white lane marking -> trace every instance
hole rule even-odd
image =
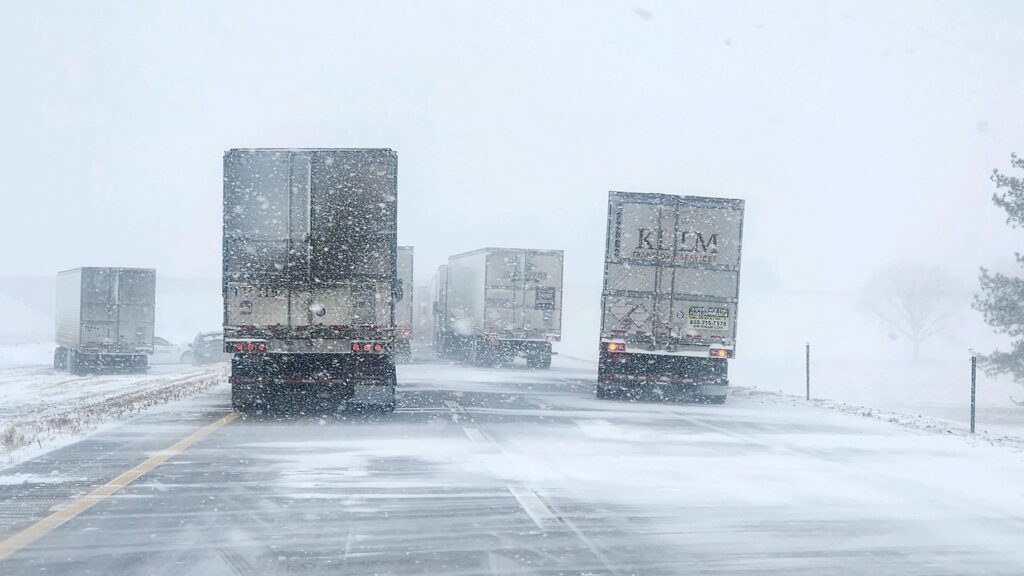
[[[347,560],[350,554],[354,538],[354,531],[349,530],[344,549],[343,559]]]
[[[587,436],[591,438],[601,440],[622,438],[623,434],[617,426],[608,420],[600,419],[585,420],[579,419],[574,419],[574,424]]]
[[[463,430],[469,439],[474,442],[481,443],[488,443],[489,440],[485,437],[481,431],[474,427],[466,426],[462,426]]]
[[[571,519],[560,513],[556,515],[539,497],[533,490],[520,485],[506,485],[509,491],[538,527],[543,531],[550,529],[556,529],[566,526],[574,533],[604,566],[608,573],[614,576],[622,576],[621,572],[611,563],[606,555],[601,550]],[[510,454],[500,444],[477,429],[463,426],[465,433],[470,436],[472,430],[502,454]],[[468,411],[456,402],[448,400],[444,402],[449,405],[455,413],[453,416]]]
[[[614,576],[622,576],[622,574],[594,542],[588,537],[584,533],[569,517],[557,510],[557,506],[551,505],[558,513],[557,518],[573,532],[602,563],[608,572]]]
[[[237,412],[233,412],[193,432],[169,447],[156,453],[146,460],[84,496],[68,504],[20,532],[0,542],[0,561],[28,545],[81,514],[106,498],[124,488],[173,457],[178,455],[219,429],[229,424],[241,415]]]
[[[542,530],[546,530],[550,528],[557,527],[560,523],[558,517],[544,504],[533,490],[522,486],[512,485],[508,485],[507,488],[538,527]]]
[[[777,448],[768,442],[749,434],[732,430],[676,411],[669,410],[668,413],[673,415],[695,426],[704,428],[721,434],[730,437],[746,441],[764,448],[771,449]]]

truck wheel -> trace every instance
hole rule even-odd
[[[252,408],[252,394],[249,387],[244,387],[237,383],[232,382],[231,387],[231,401],[233,410],[244,413],[250,411]]]
[[[528,356],[527,361],[528,366],[532,368],[543,369],[548,369],[551,365],[551,354],[537,354]]]
[[[720,405],[725,403],[727,396],[725,395],[718,396],[699,396],[698,399],[700,403]]]
[[[180,364],[192,364],[193,360],[192,352],[186,352],[182,354],[180,360]]]
[[[60,370],[66,368],[67,354],[67,349],[58,346],[54,351],[54,355],[53,364],[54,368]]]
[[[487,366],[487,359],[483,342],[479,339],[473,339],[470,346],[469,359],[469,363],[473,366],[482,367]]]
[[[71,374],[77,375],[81,374],[80,368],[78,362],[78,358],[77,351],[70,349],[68,351],[66,363],[68,372]]]
[[[148,361],[148,357],[145,355],[137,355],[133,360],[133,372],[140,374],[147,373],[149,368]]]
[[[232,393],[231,401],[233,410],[240,413],[247,413],[250,409],[250,405],[246,401]]]
[[[616,398],[618,396],[611,390],[607,387],[597,384],[595,391],[596,398],[605,400],[612,399]]]

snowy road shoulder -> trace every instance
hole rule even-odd
[[[227,368],[223,365],[197,367],[187,365],[151,367],[150,373],[142,375],[107,375],[73,376],[42,364],[36,358],[36,363],[22,363],[0,367],[0,468],[25,460],[72,442],[110,423],[140,414],[149,408],[194,395],[210,389],[226,380]]]
[[[804,405],[854,416],[858,416],[916,431],[960,437],[973,443],[1006,447],[1018,450],[1024,450],[1024,428],[1021,434],[1005,433],[1006,427],[989,432],[983,425],[979,425],[978,432],[972,435],[963,423],[921,415],[917,415],[826,399],[812,399],[808,402],[804,398],[751,388],[731,387],[730,395],[736,397],[759,403]],[[1024,423],[1024,408],[1020,418]]]

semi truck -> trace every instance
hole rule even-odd
[[[427,284],[414,287],[413,335],[412,346],[414,356],[420,356],[433,352],[434,319],[432,309],[432,287]]]
[[[398,279],[401,284],[401,298],[396,304],[396,358],[408,363],[412,359],[413,317],[414,303],[413,273],[414,257],[414,248],[410,246],[398,246],[398,252],[397,269]]]
[[[609,192],[606,250],[603,280],[597,398],[629,397],[653,393],[689,396],[702,402],[721,403],[726,400],[728,381],[728,360],[735,356],[744,200],[625,192]]]
[[[232,354],[230,381],[233,407],[241,411],[272,409],[280,404],[311,403],[323,407],[354,406],[391,412],[395,402],[395,304],[403,294],[397,275],[397,154],[391,149],[233,149],[224,153],[223,224],[223,334],[225,351]]]
[[[57,273],[56,286],[56,345],[54,356],[54,367],[74,374],[116,370],[143,372],[148,368],[148,355],[153,352],[155,309],[155,270],[138,268],[96,267],[83,267]]]
[[[553,343],[561,339],[563,252],[559,250],[485,248],[449,257],[444,284],[442,317],[444,324],[441,347],[444,355],[465,360],[474,365],[487,366],[511,362],[516,357],[524,357],[531,368],[550,368]]]
[[[431,301],[432,323],[431,344],[436,356],[440,358],[451,358],[452,351],[446,349],[445,345],[449,340],[446,334],[448,324],[446,316],[447,303],[446,299],[447,289],[447,264],[441,264],[431,281]]]

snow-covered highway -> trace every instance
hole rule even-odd
[[[596,400],[593,396],[594,371],[589,365],[562,359],[549,371],[416,364],[399,367],[399,408],[393,415],[243,416],[232,420],[227,383],[96,433],[70,445],[0,471],[0,573],[5,574],[781,574],[1024,574],[1024,455],[1012,446],[988,446],[959,437],[913,430],[792,401],[770,401],[738,393],[724,406]]]

